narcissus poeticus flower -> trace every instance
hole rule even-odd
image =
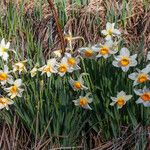
[[[100,46],[96,46],[98,45],[92,47],[97,53],[98,51],[98,55],[96,56],[97,58],[102,57],[104,57],[106,59],[107,58],[112,54],[114,54],[118,52],[114,50],[113,49],[113,41],[111,40],[107,41],[102,45],[101,43]]]
[[[22,84],[22,80],[20,79],[18,79],[9,83],[12,85],[9,87],[4,89],[7,93],[8,91],[8,97],[9,95],[11,99],[15,98],[16,96],[21,97],[22,97],[22,92],[25,90],[21,88]]]
[[[150,105],[150,89],[146,88],[146,86],[142,89],[135,89],[134,91],[136,95],[140,96],[136,102],[138,104],[142,103],[145,107],[149,107]]]
[[[79,57],[78,56],[76,57],[71,56],[71,54],[69,53],[65,53],[65,56],[67,60],[68,66],[73,70],[77,70],[81,68],[78,66],[78,65],[80,61]]]
[[[93,109],[89,106],[89,102],[90,103],[94,100],[90,97],[91,93],[87,93],[84,97],[82,96],[80,96],[77,100],[73,100],[73,101],[75,105],[75,106],[79,106],[85,109],[90,109],[91,110]]]
[[[6,82],[10,82],[12,80],[12,76],[8,73],[10,73],[8,66],[4,65],[4,70],[0,70],[0,81],[3,86],[4,84],[5,86]]]
[[[47,75],[47,77],[50,77],[52,73],[57,73],[57,71],[56,66],[57,62],[55,58],[51,58],[53,59],[49,59],[47,62],[47,64],[37,70],[42,71],[41,75],[43,75],[45,72]]]
[[[83,75],[87,75],[84,73],[83,73],[79,76],[78,80],[72,80],[74,79],[70,78],[69,82],[71,86],[75,91],[80,90],[85,90],[89,89],[85,86],[84,85]]]
[[[9,57],[8,52],[10,46],[10,42],[6,43],[5,44],[5,39],[2,39],[1,43],[0,44],[0,58],[1,56],[3,60],[6,61],[7,61],[8,57]]]
[[[145,83],[145,82],[150,80],[150,74],[149,76],[150,70],[150,68],[149,67],[145,67],[145,68],[141,70],[139,69],[135,69],[138,71],[130,74],[129,75],[128,77],[132,80],[134,81],[133,86],[143,83]]]
[[[114,56],[115,60],[113,61],[113,65],[116,67],[121,67],[121,69],[125,72],[127,72],[129,69],[129,67],[132,67],[137,65],[137,60],[136,62],[137,54],[135,54],[131,56],[130,55],[130,51],[126,48],[125,47],[120,50],[120,55],[116,56]]]
[[[113,102],[110,103],[111,106],[114,106],[116,104],[118,109],[122,108],[126,103],[126,102],[132,98],[132,95],[125,95],[127,94],[123,91],[119,92],[117,95],[117,97],[111,97],[111,98]]]
[[[119,30],[114,28],[115,24],[116,23],[109,23],[109,21],[106,25],[106,30],[102,30],[101,32],[105,37],[106,40],[111,40],[113,36],[119,36],[121,34]]]
[[[57,65],[58,74],[62,77],[63,76],[68,72],[73,72],[73,69],[69,67],[68,61],[66,57],[63,57],[60,63],[58,64]]]
[[[14,102],[8,98],[4,97],[0,97],[0,109],[6,108],[8,110],[9,109],[9,105],[12,105]]]
[[[93,49],[92,47],[82,47],[78,49],[78,50],[82,57],[87,58],[91,58],[91,59],[95,58],[96,54],[96,53]]]
[[[19,71],[19,74],[21,74],[21,72],[27,72],[26,66],[25,65],[27,62],[27,60],[23,60],[25,61],[21,61],[14,64],[13,67],[13,69],[14,67],[13,72]]]

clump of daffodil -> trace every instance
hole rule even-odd
[[[149,107],[150,105],[150,89],[146,88],[146,86],[142,89],[136,89],[134,90],[135,94],[139,96],[138,100],[135,102],[138,104],[142,103],[145,107]]]
[[[111,97],[111,98],[113,102],[110,103],[111,106],[114,106],[116,104],[118,109],[122,108],[126,103],[126,102],[132,98],[132,95],[125,95],[127,94],[123,91],[119,92],[117,95],[117,97]]]
[[[90,109],[91,110],[93,109],[89,106],[89,102],[90,103],[94,100],[90,97],[91,93],[88,93],[84,96],[80,96],[77,100],[73,100],[73,101],[75,105],[75,106],[79,106],[85,109]]]
[[[84,83],[83,76],[88,74],[84,73],[83,73],[79,76],[78,80],[72,80],[74,79],[70,78],[69,82],[71,86],[73,89],[73,90],[77,91],[78,90],[87,90],[88,89],[85,85],[84,87]]]
[[[0,81],[2,85],[5,85],[6,83],[11,81],[12,80],[12,76],[8,73],[10,73],[8,66],[4,65],[4,70],[0,70]]]
[[[73,70],[77,70],[81,68],[78,66],[78,65],[80,61],[79,57],[77,56],[78,57],[74,57],[69,53],[65,53],[65,56],[67,60],[68,66]]]
[[[96,54],[96,53],[92,47],[82,47],[78,49],[78,50],[82,57],[87,58],[91,58],[91,59],[95,58]]]
[[[19,71],[19,75],[20,74],[23,72],[27,72],[26,66],[25,65],[27,62],[27,60],[22,61],[18,62],[13,65],[13,72]]]
[[[0,97],[0,109],[6,108],[8,110],[9,109],[9,105],[12,105],[14,102],[8,98],[6,97]]]
[[[130,57],[130,52],[127,48],[123,47],[120,51],[120,55],[116,56],[114,56],[115,60],[113,61],[113,65],[116,67],[121,67],[121,69],[125,72],[127,72],[129,69],[129,67],[132,67],[137,65],[137,60],[136,62],[137,54],[135,54],[131,56]]]
[[[114,54],[118,52],[115,50],[113,50],[113,41],[112,40],[108,40],[110,41],[107,41],[103,44],[98,45],[100,46],[95,45],[97,46],[93,46],[93,48],[97,53],[98,51],[98,55],[96,56],[97,58],[104,57],[106,59],[107,58],[112,54]]]
[[[109,23],[109,21],[106,25],[106,30],[102,30],[101,32],[105,37],[106,40],[111,40],[113,36],[119,36],[121,34],[119,30],[117,29],[115,29],[115,23]]]
[[[131,73],[128,77],[132,80],[134,81],[133,86],[143,83],[145,83],[145,82],[150,80],[150,74],[149,76],[150,70],[149,66],[145,67],[144,69],[140,70],[141,69],[137,69],[136,68],[137,72]]]
[[[7,88],[3,89],[8,93],[8,97],[9,95],[11,99],[15,98],[16,96],[21,97],[22,97],[22,92],[25,90],[21,88],[22,84],[22,80],[21,79],[17,79],[17,80],[9,82],[10,85],[11,83],[11,86]]]
[[[63,76],[68,72],[73,72],[73,69],[69,67],[68,61],[66,57],[63,57],[60,63],[57,64],[57,66],[58,74],[62,77]]]
[[[57,62],[55,58],[51,58],[53,59],[49,59],[47,62],[47,64],[40,68],[38,70],[42,72],[41,75],[45,74],[46,73],[48,78],[49,77],[50,77],[52,73],[57,73],[56,64]]]
[[[10,42],[6,43],[5,44],[5,39],[2,39],[1,43],[0,44],[0,58],[1,56],[3,60],[6,61],[7,61],[8,57],[9,57],[8,52],[10,46]]]

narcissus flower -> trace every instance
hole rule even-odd
[[[113,102],[109,104],[112,106],[114,106],[116,104],[118,109],[122,108],[126,103],[126,102],[132,98],[132,95],[125,95],[127,94],[123,91],[119,92],[117,95],[117,97],[111,97],[111,98]]]
[[[39,71],[42,71],[41,75],[43,75],[45,72],[47,75],[47,77],[50,77],[52,73],[57,73],[56,64],[57,62],[55,58],[51,58],[53,59],[49,59],[47,62],[47,64],[40,68],[39,67]]]
[[[73,101],[75,105],[75,106],[79,106],[85,109],[90,109],[91,110],[93,109],[89,106],[89,102],[90,103],[94,100],[90,97],[91,93],[87,93],[84,97],[80,96],[77,100],[73,100]]]
[[[105,59],[109,57],[111,54],[114,54],[118,51],[113,50],[115,51],[112,50],[113,46],[113,41],[111,40],[107,41],[106,41],[104,45],[101,44],[100,46],[93,46],[93,48],[97,53],[98,51],[98,55],[96,56],[97,58],[102,57],[106,58]]]
[[[9,66],[4,65],[4,70],[0,70],[0,81],[3,86],[4,84],[5,86],[6,82],[10,82],[12,80],[12,76],[8,73],[10,73],[8,67]]]
[[[82,47],[78,49],[78,50],[82,57],[87,58],[94,58],[96,55],[95,51],[91,48],[93,47]]]
[[[1,43],[0,44],[0,58],[1,56],[3,60],[6,61],[7,61],[8,57],[9,57],[8,52],[10,46],[10,42],[6,43],[5,44],[5,39],[2,39]]]
[[[102,30],[101,32],[105,37],[106,35],[105,39],[107,40],[111,40],[113,36],[117,36],[121,34],[119,30],[114,28],[115,24],[116,23],[109,23],[109,21],[106,25],[106,30]]]
[[[150,74],[149,76],[150,70],[150,68],[146,67],[147,68],[141,69],[143,70],[137,69],[136,68],[137,72],[131,73],[128,77],[132,80],[134,81],[133,86],[143,83],[144,83],[149,80],[150,80]]]
[[[28,60],[23,60],[25,61],[21,61],[14,64],[13,67],[13,69],[14,67],[13,72],[19,71],[19,74],[21,74],[21,72],[27,72],[27,70],[25,66],[25,65],[27,61]]]
[[[124,72],[127,72],[129,69],[129,67],[132,67],[137,65],[137,60],[136,62],[137,54],[135,54],[131,56],[130,57],[130,53],[128,49],[124,47],[124,49],[123,47],[120,51],[120,55],[113,57],[116,59],[113,61],[113,65],[116,67],[121,67]]]
[[[0,97],[0,109],[6,108],[8,110],[9,109],[9,105],[12,105],[14,102],[8,98],[4,97]]]
[[[69,67],[67,58],[65,57],[63,57],[61,61],[57,66],[58,74],[62,77],[63,76],[68,72],[72,72],[73,70],[73,69]]]
[[[68,66],[73,70],[77,70],[81,68],[78,66],[78,65],[80,61],[79,57],[78,56],[76,57],[72,57],[70,53],[65,53],[65,56],[67,60]]]
[[[146,88],[146,86],[142,89],[136,89],[134,90],[135,94],[140,96],[136,102],[137,104],[144,103],[142,104],[146,107],[149,107],[150,105],[150,89]]]
[[[11,85],[13,85],[9,87],[4,89],[7,93],[8,91],[8,97],[9,95],[11,99],[15,98],[16,96],[21,97],[22,97],[22,92],[25,90],[21,88],[22,84],[22,80],[20,79],[15,80],[14,82],[10,82]]]
[[[37,74],[38,70],[38,69],[39,68],[35,67],[29,72],[31,73],[31,77],[33,77]]]
[[[75,91],[80,90],[85,90],[89,89],[85,86],[84,85],[83,75],[87,75],[84,73],[83,73],[79,76],[78,80],[73,80],[71,77],[69,82],[71,86]]]

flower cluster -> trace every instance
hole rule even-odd
[[[47,62],[42,65],[36,64],[29,72],[26,67],[28,60],[24,60],[13,63],[13,66],[8,67],[9,53],[14,51],[10,49],[10,43],[5,43],[5,40],[3,38],[0,44],[0,56],[3,63],[2,69],[0,71],[0,82],[4,95],[8,96],[0,96],[0,109],[4,108],[8,109],[8,105],[14,104],[14,98],[18,97],[22,97],[22,94],[24,90],[22,87],[23,86],[22,79],[19,78],[21,74],[24,74],[30,72],[31,77],[35,78],[39,71],[41,76],[46,75],[48,79],[54,74],[63,77],[68,73],[72,73],[77,70],[80,70],[80,62],[82,58],[91,59],[98,61],[100,59],[109,59],[109,57],[113,58],[112,65],[119,68],[126,74],[130,68],[130,67],[134,67],[138,65],[137,58],[137,54],[130,54],[130,51],[125,47],[119,48],[119,45],[121,37],[121,32],[116,28],[114,23],[106,23],[106,29],[101,32],[104,36],[104,40],[100,43],[86,47],[82,47],[75,51],[72,50],[72,40],[78,39],[82,37],[73,37],[70,31],[64,38],[68,41],[68,46],[63,57],[59,51],[55,51],[47,61]],[[145,86],[141,89],[135,88],[135,86],[142,85],[150,80],[150,63],[146,67],[141,70],[136,68],[136,72],[134,72],[128,75],[128,78],[134,81],[133,86],[135,94],[139,96],[139,98],[135,103],[143,103],[144,106],[150,106],[150,90]],[[87,87],[84,76],[89,75],[86,73],[80,73],[77,79],[70,77],[69,79],[69,83],[72,88],[74,92],[80,94],[76,100],[72,100],[75,106],[79,106],[86,109],[92,109],[89,104],[93,101],[92,95],[89,91],[89,87]],[[128,95],[123,91],[118,92],[116,97],[111,97],[112,101],[110,104],[112,106],[117,105],[117,108],[121,108],[125,105],[128,100],[132,98],[132,95]],[[148,52],[147,61],[150,61],[150,52]]]
[[[22,97],[22,92],[25,90],[22,87],[22,79],[19,78],[14,80],[14,76],[16,77],[15,71],[19,71],[20,74],[23,70],[26,70],[24,64],[24,62],[19,62],[17,63],[12,66],[14,69],[12,70],[10,70],[9,66],[8,68],[8,64],[9,52],[14,51],[10,49],[10,43],[5,43],[5,41],[3,38],[0,44],[0,55],[3,66],[2,65],[3,69],[0,70],[0,81],[1,87],[3,91],[4,94],[0,96],[0,109],[4,108],[8,109],[9,108],[8,106],[14,103],[14,101],[13,99],[17,97]]]

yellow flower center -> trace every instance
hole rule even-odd
[[[117,105],[119,106],[123,106],[125,104],[125,100],[123,98],[119,98],[117,101]]]
[[[8,100],[5,98],[0,98],[0,104],[5,105],[7,104]]]
[[[79,81],[75,81],[77,82],[74,82],[74,87],[77,89],[81,89],[81,83]]]
[[[7,75],[7,74],[3,72],[4,73],[0,73],[0,80],[2,81],[6,80],[8,76]]]
[[[100,50],[100,54],[105,55],[109,53],[109,50],[107,46],[103,46]]]
[[[74,66],[76,63],[76,62],[75,58],[68,58],[68,60],[67,61],[70,66]]]
[[[11,87],[10,92],[10,93],[15,94],[17,93],[18,89],[15,85]]]
[[[51,68],[50,65],[48,65],[44,67],[43,71],[47,73],[47,72],[51,72]]]
[[[150,92],[146,92],[148,93],[144,93],[144,94],[140,96],[143,101],[150,101]]]
[[[61,64],[61,65],[58,69],[59,72],[64,73],[67,71],[67,66],[65,64]]]
[[[120,61],[121,66],[128,66],[130,62],[129,58],[127,57],[123,57]]]
[[[72,40],[72,36],[68,35],[67,34],[64,38],[65,40],[70,41]]]
[[[79,102],[80,107],[81,106],[84,106],[88,104],[88,100],[85,98],[81,98]]]
[[[114,30],[110,29],[108,31],[108,35],[112,35],[113,31]]]
[[[7,49],[4,47],[1,48],[2,52],[6,52]]]
[[[147,81],[148,79],[146,74],[140,74],[138,77],[138,81],[139,83],[143,83]]]
[[[93,56],[93,51],[89,49],[84,51],[84,55],[87,57],[89,57]]]

